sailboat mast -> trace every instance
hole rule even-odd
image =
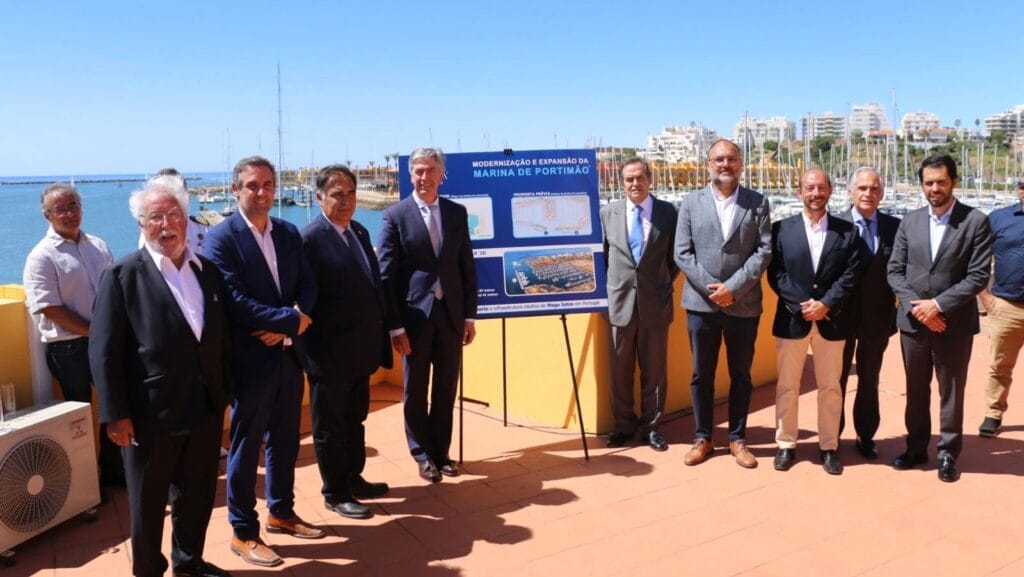
[[[277,67],[277,111],[278,121],[277,125],[278,147],[278,161],[277,165],[279,170],[281,181],[281,188],[283,193],[284,188],[283,184],[284,176],[283,153],[282,109],[281,106],[281,83],[280,64],[278,60]],[[278,217],[281,218],[282,195],[280,192],[277,196]]]

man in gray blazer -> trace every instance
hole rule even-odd
[[[607,271],[608,316],[611,327],[611,397],[615,428],[607,442],[609,447],[620,447],[639,429],[643,440],[656,451],[667,451],[668,445],[657,429],[664,410],[667,380],[667,351],[668,329],[673,319],[673,282],[678,273],[672,254],[676,210],[670,203],[656,199],[649,192],[653,177],[649,165],[641,158],[632,158],[623,165],[621,172],[627,197],[604,206],[600,212]],[[641,375],[641,404],[639,421],[634,411],[633,386],[637,360]]]
[[[713,181],[708,187],[685,197],[680,205],[675,238],[675,260],[687,279],[681,305],[686,309],[693,368],[691,386],[696,431],[694,444],[683,460],[688,465],[700,464],[713,453],[712,435],[715,377],[721,344],[724,338],[731,381],[729,395],[729,428],[730,452],[742,467],[754,468],[758,463],[745,444],[745,430],[752,386],[750,374],[758,325],[762,310],[761,277],[771,260],[771,237],[769,204],[763,195],[739,185],[738,177],[743,165],[741,152],[733,142],[721,139],[709,148],[707,166]]]
[[[906,451],[892,462],[894,469],[903,470],[928,463],[927,450],[931,429],[930,398],[933,369],[937,380],[940,397],[940,434],[937,450],[939,461],[938,478],[946,482],[954,482],[960,477],[956,462],[962,447],[964,394],[974,335],[979,332],[979,317],[975,298],[988,284],[992,251],[992,237],[989,221],[983,213],[956,200],[953,193],[958,183],[956,162],[949,155],[932,155],[923,161],[918,174],[928,205],[906,214],[898,230],[888,268],[889,283],[900,302],[897,318],[906,375],[907,402],[905,416],[907,431]]]

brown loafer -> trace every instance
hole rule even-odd
[[[744,440],[740,439],[741,440],[732,441],[729,446],[730,454],[733,455],[737,463],[742,467],[750,469],[757,467],[757,460],[747,447]]]
[[[268,567],[272,567],[283,563],[282,559],[269,547],[259,539],[244,540],[233,535],[230,545],[230,551],[241,558],[248,563],[260,566]]]
[[[283,519],[268,515],[266,529],[268,533],[282,533],[291,535],[297,538],[306,539],[318,539],[324,536],[325,532],[321,529],[308,524],[296,515]]]
[[[684,463],[689,466],[700,464],[709,458],[714,453],[714,447],[710,440],[702,438],[698,438],[691,449],[684,455]]]

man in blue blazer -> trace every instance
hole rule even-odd
[[[476,335],[474,323],[477,306],[477,281],[465,207],[440,196],[437,191],[445,175],[444,153],[438,148],[418,148],[409,157],[409,168],[415,192],[385,211],[378,242],[380,270],[388,307],[388,325],[393,347],[404,358],[404,411],[407,442],[422,479],[438,483],[442,476],[457,476],[459,471],[449,454],[452,435],[453,411],[463,346],[471,343]],[[431,379],[433,383],[428,411],[427,390]]]
[[[859,280],[865,260],[858,235],[852,223],[829,215],[827,209],[832,190],[831,180],[820,168],[804,171],[800,180],[798,193],[804,205],[802,212],[775,223],[772,229],[772,257],[768,270],[769,285],[779,296],[772,330],[777,346],[778,378],[776,388],[776,441],[779,449],[773,464],[776,470],[787,471],[794,462],[799,429],[798,406],[802,374],[809,346],[814,356],[819,443],[824,471],[834,475],[841,474],[843,468],[837,452],[842,399],[839,379],[842,366],[842,350],[855,322],[846,306]]]
[[[189,250],[185,240],[189,198],[180,177],[159,176],[131,195],[129,205],[145,237],[145,246],[114,263],[100,279],[90,328],[89,357],[100,403],[100,419],[110,440],[122,448],[128,490],[133,574],[140,577],[164,575],[169,565],[161,550],[166,507],[170,499],[172,532],[171,555],[174,575],[185,577],[225,577],[228,573],[203,560],[204,540],[215,499],[224,411],[231,395],[230,334],[227,312],[227,291],[216,265]]]
[[[364,423],[370,403],[370,376],[380,367],[392,367],[392,353],[385,321],[385,302],[377,261],[366,229],[352,218],[356,209],[356,175],[345,165],[328,165],[317,173],[317,196],[322,212],[302,230],[303,246],[317,281],[318,297],[311,315],[317,320],[305,334],[306,368],[309,379],[314,448],[323,484],[321,490],[328,509],[348,518],[368,518],[372,513],[356,497],[377,497],[389,492],[386,483],[369,483],[361,476],[366,460]]]
[[[312,322],[306,311],[311,311],[317,295],[315,279],[302,249],[302,239],[295,225],[268,215],[274,203],[276,176],[272,163],[256,155],[240,160],[233,170],[232,191],[238,202],[238,210],[210,231],[204,249],[221,270],[232,296],[230,311],[233,323],[233,369],[237,395],[232,406],[227,478],[228,519],[234,531],[230,549],[249,563],[268,567],[281,563],[280,557],[260,540],[255,491],[256,475],[261,445],[265,439],[266,495],[269,513],[266,525],[268,532],[285,533],[301,538],[319,538],[324,532],[303,522],[294,512],[294,472],[299,442],[300,411],[304,385],[301,362],[305,357],[303,335]]]
[[[922,161],[918,174],[928,205],[910,212],[903,219],[898,230],[888,268],[888,281],[900,302],[897,318],[906,376],[906,451],[893,461],[892,466],[899,471],[928,463],[927,451],[931,429],[931,383],[934,371],[940,397],[940,433],[937,449],[939,460],[938,476],[941,481],[954,482],[960,478],[957,463],[962,447],[964,393],[974,337],[979,331],[979,316],[975,297],[986,287],[990,276],[992,237],[988,218],[980,211],[958,201],[953,195],[958,182],[956,162],[949,155],[933,155]]]

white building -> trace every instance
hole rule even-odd
[[[649,160],[663,160],[671,163],[686,162],[696,162],[700,151],[705,149],[719,138],[715,130],[692,124],[688,126],[667,126],[662,130],[661,134],[648,136],[646,150],[642,155]]]
[[[901,123],[900,135],[905,138],[909,136],[912,138],[919,134],[926,135],[932,131],[940,128],[940,117],[933,113],[921,111],[905,113]]]
[[[847,121],[846,117],[837,115],[831,112],[826,112],[819,115],[809,114],[801,118],[801,134],[805,140],[812,140],[820,136],[829,136],[839,138],[844,138],[846,134]]]
[[[860,105],[852,105],[850,113],[849,126],[850,134],[859,130],[862,136],[866,137],[869,133],[890,128],[886,115],[884,106],[877,103],[867,103]]]
[[[997,113],[985,119],[985,135],[990,136],[993,130],[1001,130],[1010,135],[1016,135],[1024,133],[1024,103],[1016,106],[1003,113]]]
[[[745,117],[736,122],[733,129],[732,140],[742,148],[749,146],[762,145],[765,141],[786,142],[796,140],[796,128],[795,123],[782,116],[776,116],[765,119],[760,119]]]

